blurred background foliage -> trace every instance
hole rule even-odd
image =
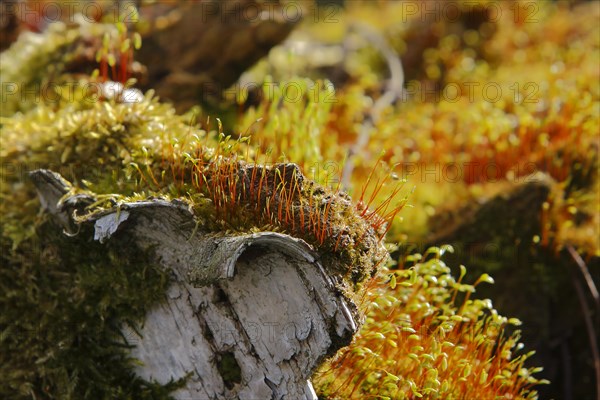
[[[2,330],[11,382],[23,396],[39,392],[55,398],[123,393],[159,393],[158,388],[140,381],[124,388],[119,374],[131,367],[124,361],[112,378],[93,383],[72,383],[80,373],[72,360],[45,358],[51,348],[65,341],[59,333],[53,342],[31,346],[17,364],[15,352],[23,344],[6,339],[21,310],[32,310],[49,291],[45,279],[50,273],[44,259],[34,260],[26,255],[45,235],[34,191],[22,173],[33,165],[73,172],[72,181],[89,180],[93,187],[120,192],[135,190],[122,174],[117,181],[112,174],[125,166],[122,151],[140,146],[158,130],[176,139],[193,128],[217,138],[216,116],[233,138],[248,138],[265,162],[292,161],[311,179],[335,188],[338,184],[356,200],[373,170],[378,182],[388,176],[405,182],[401,196],[410,204],[393,223],[387,238],[393,259],[368,286],[362,305],[368,318],[353,344],[323,366],[315,377],[315,387],[323,398],[534,398],[538,398],[595,399],[600,371],[597,341],[600,330],[600,301],[593,289],[600,283],[600,228],[598,162],[600,111],[600,4],[596,2],[484,1],[418,1],[279,2],[260,14],[235,14],[231,0],[215,11],[198,2],[98,2],[101,12],[77,19],[75,10],[64,5],[59,24],[55,18],[3,19],[1,78],[5,95],[2,101],[2,219],[3,274],[2,303],[16,312],[3,314]],[[146,93],[135,115],[103,113],[102,101],[90,105],[80,98],[48,102],[49,96],[32,97],[31,91],[50,83],[55,93],[71,82],[100,82],[117,79]],[[81,283],[71,281],[73,270],[87,271],[84,260],[64,255],[54,284],[78,289]],[[63,115],[76,120],[70,135],[87,143],[66,154],[61,141],[62,124],[45,130]],[[127,312],[108,298],[106,310],[115,321],[143,317],[144,304]],[[77,337],[102,341],[111,335],[101,327],[83,327]],[[142,37],[142,48],[123,51],[124,27]],[[105,138],[97,147],[91,127],[82,123],[93,112]],[[366,187],[366,197],[387,198],[397,186]],[[163,282],[154,270],[156,285],[147,294],[149,305],[159,297]],[[98,168],[85,169],[90,175],[76,176],[90,157],[98,157]],[[53,387],[69,378],[72,386],[68,395]],[[42,368],[50,362],[58,368],[55,376]],[[133,287],[139,283],[135,274],[124,278]],[[29,322],[48,312],[38,307]],[[71,337],[65,355],[78,348]],[[242,0],[241,10],[259,10]],[[93,307],[95,296],[78,305]],[[98,254],[103,264],[120,266]],[[188,16],[204,12],[202,22]],[[75,314],[59,307],[56,315]],[[30,373],[32,359],[40,369]],[[102,72],[102,62],[114,64]],[[550,384],[532,386],[546,379]]]

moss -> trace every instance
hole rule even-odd
[[[135,362],[128,353],[128,344],[120,332],[121,323],[134,325],[142,322],[149,307],[163,300],[163,294],[168,284],[168,277],[145,260],[141,251],[138,259],[123,259],[116,249],[82,239],[83,235],[73,238],[56,234],[61,229],[43,216],[36,225],[35,236],[22,242],[12,251],[2,223],[2,302],[4,311],[0,317],[2,335],[0,373],[3,377],[2,397],[14,399],[40,397],[53,399],[144,398],[168,398],[167,393],[178,385],[174,383],[164,387],[135,377],[132,372]]]
[[[9,145],[3,149],[4,160],[25,171],[41,167],[55,169],[81,189],[91,190],[111,200],[106,205],[121,201],[139,199],[149,196],[186,197],[210,230],[227,229],[244,233],[252,229],[276,229],[301,237],[323,252],[337,252],[340,256],[334,264],[340,268],[337,272],[349,277],[349,282],[356,284],[370,276],[385,253],[380,244],[384,222],[372,217],[370,223],[364,216],[368,210],[359,213],[347,196],[308,180],[295,164],[278,164],[263,167],[249,160],[241,161],[246,157],[259,161],[261,148],[251,149],[244,138],[237,140],[188,126],[182,117],[174,116],[171,107],[157,102],[149,93],[141,103],[127,104],[111,101],[94,103],[89,106],[66,107],[56,112],[41,106],[31,113],[4,120],[4,129]],[[160,125],[162,132],[154,131]],[[85,168],[91,163],[97,167]],[[6,176],[7,181],[17,177]]]
[[[340,374],[320,381],[321,390],[333,396],[337,387],[344,393],[395,393],[394,384],[410,397],[435,394],[434,370],[442,371],[442,357],[433,366],[429,357],[440,343],[427,329],[438,329],[447,317],[457,317],[447,346],[473,345],[471,333],[498,340],[480,345],[484,356],[474,361],[473,353],[457,351],[445,371],[462,376],[469,363],[479,371],[459,382],[451,379],[442,393],[489,381],[491,371],[518,347],[516,336],[500,336],[490,328],[495,324],[509,325],[486,300],[461,301],[475,288],[456,281],[440,261],[417,262],[412,271],[387,271],[381,280],[368,280],[382,253],[366,251],[393,222],[387,241],[425,242],[431,232],[449,221],[469,222],[461,234],[503,252],[496,258],[473,254],[457,244],[456,260],[466,261],[475,275],[493,270],[507,296],[493,295],[500,310],[528,309],[531,322],[549,303],[564,303],[566,312],[573,315],[574,303],[561,300],[567,278],[564,259],[554,256],[564,245],[572,245],[588,256],[598,255],[598,93],[597,78],[598,51],[597,4],[569,5],[537,2],[539,23],[525,23],[509,5],[498,4],[502,11],[494,21],[477,10],[459,22],[410,20],[408,30],[403,23],[406,9],[395,3],[371,7],[356,1],[340,14],[341,23],[301,27],[312,41],[324,41],[345,58],[331,69],[345,79],[335,80],[335,90],[327,83],[294,77],[298,70],[278,71],[275,63],[259,66],[274,76],[286,78],[278,86],[266,77],[259,102],[246,101],[228,138],[199,112],[199,125],[148,93],[141,102],[126,104],[114,100],[82,101],[91,94],[77,91],[76,100],[50,104],[10,101],[2,122],[1,238],[3,263],[3,301],[15,310],[12,316],[26,325],[44,316],[36,301],[17,302],[14,298],[61,296],[65,304],[77,304],[77,297],[89,290],[102,303],[97,285],[96,264],[115,272],[124,265],[102,253],[92,267],[71,246],[87,247],[64,237],[65,254],[76,254],[46,270],[51,250],[36,258],[29,254],[52,248],[54,228],[39,215],[35,191],[24,175],[31,169],[45,166],[61,173],[79,189],[97,193],[100,201],[89,212],[127,200],[153,196],[186,198],[209,229],[216,231],[278,230],[302,237],[320,251],[322,258],[347,280],[347,287],[365,296],[372,310],[358,340],[347,350]],[[363,151],[352,156],[353,175],[342,188],[364,204],[354,205],[342,191],[335,190],[346,157],[357,140],[372,103],[385,89],[381,60],[372,50],[350,52],[341,41],[352,20],[375,21],[404,58],[409,91],[407,98],[383,110]],[[22,78],[28,88],[46,81],[96,82],[88,73],[65,75],[59,71],[75,72],[60,62],[55,74],[49,63],[70,58],[73,38],[83,33],[57,26],[46,35],[25,35],[2,58],[2,83]],[[57,331],[47,343],[28,333],[29,354],[19,366],[12,363],[11,387],[47,396],[58,396],[71,371],[64,368],[69,357],[56,361],[56,376],[46,369],[30,373],[33,359],[47,366],[47,350],[67,342],[66,351],[72,355],[77,341],[63,335],[49,320],[44,330]],[[511,188],[535,170],[545,172],[554,179],[549,197],[530,224],[519,225],[519,214],[530,214],[537,197],[516,210],[509,201],[474,217],[473,207],[463,207]],[[112,376],[91,379],[92,371],[84,372],[85,382],[68,379],[73,392],[92,398],[129,393],[147,393],[151,384],[135,381],[129,386],[129,361],[122,361]],[[384,179],[394,172],[418,187],[410,199],[414,207],[400,219],[370,217],[364,203],[382,212],[397,187]],[[511,394],[535,398],[528,385],[537,381],[517,368],[525,357],[506,366]],[[86,324],[78,335],[104,338],[110,328],[93,326],[74,305],[59,310]],[[92,346],[84,348],[100,366],[125,356],[113,347],[104,354]],[[119,321],[130,314],[109,299],[104,318]],[[503,95],[493,101],[480,89],[491,81],[499,86]],[[161,289],[160,272],[154,278],[146,301],[156,302]],[[409,329],[417,329],[419,348],[396,349],[392,344],[411,346]],[[295,60],[284,46],[273,51],[270,59]],[[304,92],[296,102],[283,93],[286,84]],[[438,33],[431,41],[419,34],[423,25]],[[1,327],[7,338],[15,324],[8,318]],[[458,89],[455,98],[442,90],[448,85]],[[527,285],[541,289],[527,299]],[[306,71],[301,75],[323,77],[322,71]],[[505,308],[507,298],[518,300],[513,309]],[[143,315],[141,306],[129,316],[134,319]],[[83,268],[76,283],[68,276]],[[125,287],[125,277],[111,277]],[[450,219],[442,219],[442,211],[449,210]],[[405,200],[393,198],[390,208]],[[497,224],[497,215],[509,216]],[[462,11],[473,5],[459,3]],[[387,150],[380,163],[381,148]],[[387,163],[397,169],[380,168]]]
[[[362,153],[355,156],[355,171],[349,191],[362,185],[382,148],[389,150],[385,159],[397,167],[395,172],[417,186],[409,201],[414,207],[395,221],[387,240],[424,250],[423,245],[455,223],[464,227],[459,241],[453,241],[458,253],[450,258],[453,264],[469,264],[472,276],[493,271],[499,283],[482,294],[493,298],[498,309],[505,314],[523,316],[527,345],[535,346],[545,354],[532,362],[546,364],[556,386],[548,387],[542,397],[549,397],[561,390],[562,372],[555,372],[565,364],[550,343],[540,343],[540,337],[553,334],[553,342],[565,343],[564,335],[581,331],[582,322],[568,330],[579,311],[571,283],[561,249],[571,244],[583,254],[591,272],[597,276],[599,223],[598,205],[598,103],[597,66],[599,58],[598,27],[593,20],[598,18],[600,7],[591,3],[576,4],[536,2],[536,23],[524,21],[526,14],[505,4],[473,3],[457,3],[463,17],[475,8],[502,11],[494,18],[474,27],[459,19],[444,18],[443,12],[432,12],[428,20],[420,9],[407,22],[406,7],[392,4],[372,8],[358,3],[340,13],[341,23],[329,26],[321,20],[305,30],[299,40],[311,42],[311,49],[333,44],[341,51],[347,50],[345,30],[353,18],[373,22],[371,26],[392,41],[402,56],[407,80],[407,99],[384,111]],[[384,91],[378,64],[365,53],[347,55],[336,68],[338,74],[347,73],[351,78],[335,89],[337,102],[330,110],[331,135],[322,138],[321,146],[340,159],[349,146],[336,147],[333,143],[355,142],[367,108],[362,101],[374,99]],[[509,200],[473,219],[473,210],[497,194],[504,194],[526,182],[532,172],[546,172],[554,181],[547,199],[532,192],[529,200],[516,205]],[[587,366],[585,381],[592,382],[589,349],[577,356]],[[279,69],[275,59],[262,69],[286,77],[286,69]],[[594,388],[576,384],[574,397],[584,396]],[[379,314],[374,324],[362,330],[375,332],[387,317]],[[480,89],[487,85],[501,88],[498,99]],[[306,73],[319,77],[323,71],[314,68]]]
[[[2,100],[2,107],[1,116],[9,116],[18,111],[25,111],[33,108],[42,101],[42,87],[48,88],[52,75],[59,76],[64,70],[66,60],[72,52],[74,44],[79,37],[78,30],[68,30],[64,24],[53,24],[45,34],[38,34],[29,32],[25,33],[6,51],[1,54],[0,70],[1,82],[5,96]]]
[[[532,353],[521,354],[520,333],[513,328],[521,324],[519,320],[503,317],[493,308],[491,300],[470,299],[479,284],[494,282],[488,275],[483,275],[472,284],[463,283],[466,270],[463,266],[457,280],[441,257],[452,248],[447,246],[442,248],[430,248],[423,256],[416,254],[406,259],[402,269],[387,269],[371,286],[365,301],[371,303],[365,325],[351,345],[321,367],[313,379],[321,398],[334,399],[377,397],[400,399],[429,398],[462,398],[495,399],[499,396],[518,399],[532,399],[538,396],[531,386],[542,383],[532,375],[540,370],[523,366]]]
[[[58,108],[65,102],[78,103],[77,93],[83,87],[92,87],[95,82],[90,82],[89,76],[94,68],[94,59],[96,50],[101,48],[103,35],[105,46],[118,46],[120,39],[117,27],[111,24],[89,24],[81,17],[77,25],[68,26],[60,22],[50,24],[43,33],[25,32],[15,41],[9,49],[0,54],[0,82],[3,92],[1,117],[11,116],[17,112],[26,112],[43,103]]]
[[[235,385],[241,383],[241,370],[239,365],[235,357],[234,353],[228,352],[220,355],[220,358],[217,362],[217,368],[221,376],[226,387],[231,390]]]
[[[344,276],[339,285],[351,296],[358,284],[372,275],[376,266],[387,254],[381,243],[383,220],[374,225],[362,216],[346,195],[308,180],[294,163],[273,164],[261,147],[255,149],[246,143],[246,138],[233,139],[217,131],[207,131],[189,122],[190,116],[177,116],[171,106],[160,102],[149,92],[140,102],[124,103],[114,99],[88,100],[89,93],[77,90],[73,101],[61,101],[58,105],[40,102],[36,108],[2,118],[2,163],[2,216],[3,287],[2,303],[12,310],[2,316],[3,345],[3,367],[8,383],[5,396],[15,398],[31,396],[57,398],[165,398],[182,381],[162,386],[135,377],[127,346],[119,335],[121,323],[135,324],[141,322],[148,309],[161,301],[168,281],[166,275],[142,257],[135,260],[121,259],[115,249],[82,239],[93,235],[80,234],[73,238],[56,234],[62,230],[39,212],[40,204],[26,172],[38,168],[49,168],[60,173],[73,184],[73,192],[93,193],[99,200],[87,210],[92,213],[122,201],[148,198],[152,196],[184,198],[194,207],[205,229],[216,231],[280,230],[301,237],[315,246],[334,273]],[[80,83],[91,82],[83,76]]]

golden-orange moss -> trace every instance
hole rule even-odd
[[[379,171],[381,164],[394,165],[396,174],[417,186],[403,224],[394,224],[391,240],[421,241],[427,234],[427,219],[447,209],[501,190],[511,182],[540,169],[558,181],[543,211],[542,245],[577,244],[583,252],[598,255],[597,133],[599,116],[597,2],[578,7],[535,1],[537,23],[527,23],[526,8],[498,2],[502,14],[474,29],[438,21],[430,24],[439,35],[423,46],[418,17],[403,19],[402,4],[349,2],[347,10],[339,15],[343,22],[326,27],[341,34],[352,18],[378,24],[406,62],[407,97],[383,112],[363,150],[350,160],[355,172],[347,189],[358,205],[336,188],[346,155],[356,140],[372,104],[385,88],[381,60],[373,60],[373,51],[347,58],[348,80],[334,90],[327,82],[296,78],[274,85],[269,79],[262,102],[240,115],[236,131],[229,140],[206,124],[203,130],[148,93],[140,102],[127,104],[105,99],[85,104],[85,92],[69,103],[66,98],[53,105],[9,103],[2,125],[2,189],[2,250],[11,269],[3,269],[4,282],[28,282],[14,291],[27,294],[27,303],[10,300],[13,317],[54,296],[33,282],[50,279],[60,297],[71,299],[72,291],[85,294],[78,281],[61,280],[78,267],[95,278],[94,292],[101,294],[103,281],[83,259],[60,260],[50,265],[62,275],[50,275],[42,258],[18,263],[36,241],[39,205],[25,172],[36,167],[54,168],[81,189],[107,195],[117,201],[154,196],[185,197],[214,230],[278,230],[302,237],[326,254],[334,254],[347,264],[340,270],[355,282],[368,277],[378,259],[364,251],[365,237],[376,243],[405,199],[394,200],[399,186],[390,183],[391,171]],[[370,285],[365,304],[371,306],[367,322],[354,344],[330,364],[339,372],[322,372],[315,384],[323,393],[343,399],[376,396],[395,398],[491,398],[493,392],[516,398],[531,398],[532,370],[522,369],[524,358],[514,355],[518,339],[504,329],[516,321],[500,317],[487,300],[464,300],[474,287],[455,280],[438,258],[417,263],[410,270],[387,270]],[[35,59],[35,40],[21,43],[23,57],[13,50],[10,64],[2,62],[2,78],[23,75],[31,82],[51,76],[47,51]],[[49,30],[49,48],[67,51],[71,33],[61,36]],[[48,347],[35,343],[28,353],[19,347],[26,361],[40,359]],[[40,386],[11,375],[26,394],[29,384],[37,394]],[[61,382],[46,371],[41,372],[42,381]],[[30,313],[20,326],[31,325],[38,314]],[[421,46],[412,65],[408,51]],[[60,311],[79,313],[91,304]],[[473,6],[471,2],[460,2],[462,12]],[[254,147],[237,139],[251,136]],[[56,369],[68,378],[64,363]],[[115,319],[127,314],[113,310]],[[387,148],[381,162],[376,155]],[[80,337],[91,336],[82,328]],[[105,53],[104,68],[110,63]],[[406,23],[418,23],[407,30]],[[503,94],[495,99],[496,88]]]
[[[500,238],[475,237],[479,244],[499,246],[502,252],[539,255],[541,246],[556,251],[569,244],[587,256],[586,261],[597,259],[600,252],[597,238],[600,234],[598,167],[600,101],[598,64],[600,60],[600,30],[596,21],[600,13],[599,3],[533,2],[481,2],[454,3],[461,15],[451,21],[439,11],[444,3],[429,4],[433,10],[428,17],[418,5],[414,17],[406,16],[406,5],[394,2],[354,2],[338,14],[341,23],[307,22],[298,36],[299,49],[309,40],[311,49],[335,44],[344,52],[344,59],[326,70],[342,71],[350,76],[340,85],[336,84],[335,103],[322,107],[329,113],[327,134],[319,137],[323,154],[338,160],[351,152],[373,103],[385,91],[388,72],[373,51],[360,53],[345,45],[359,43],[359,39],[346,40],[352,33],[348,28],[353,19],[366,22],[394,45],[404,63],[406,97],[384,110],[362,151],[353,155],[354,174],[348,191],[357,198],[382,149],[387,149],[385,159],[398,175],[417,187],[409,201],[414,207],[403,212],[392,228],[388,240],[423,245],[431,236],[431,222],[448,210],[462,210],[466,204],[476,205],[527,182],[533,173],[542,172],[552,177],[550,197],[544,206],[526,209],[527,218],[541,215],[543,229],[525,238],[521,217],[516,218],[514,226]],[[551,286],[570,282],[559,281],[555,272],[563,269],[546,259],[536,259],[523,265],[524,287],[528,278],[552,281]],[[395,353],[387,352],[381,355],[367,354],[372,364],[356,362],[347,374],[377,374],[375,365],[395,362]],[[499,269],[506,275],[515,262],[514,257],[490,260],[481,265],[471,257],[471,267],[480,271]],[[500,303],[506,306],[508,297],[520,308],[533,314],[546,312],[522,301],[526,294],[507,291]],[[276,106],[264,98],[258,107],[264,120],[274,120],[279,109],[297,106],[280,102]],[[361,335],[375,335],[390,317],[382,311],[363,327]],[[287,83],[287,70],[278,71],[275,48],[266,71]],[[395,296],[394,291],[382,285],[376,296]],[[348,376],[341,373],[331,387],[342,386]],[[421,376],[418,369],[406,370],[406,377]],[[347,398],[355,385],[350,390],[340,389],[339,398]],[[305,73],[318,78],[325,76],[317,69]],[[547,322],[555,326],[561,321],[552,315]],[[369,397],[357,389],[355,398]],[[255,140],[261,141],[263,132],[257,130]],[[387,187],[379,193],[385,195],[394,189]],[[485,9],[494,11],[493,18],[486,14]],[[348,352],[359,351],[353,343]],[[292,61],[302,55],[288,55]],[[394,330],[382,332],[386,338]],[[368,347],[375,354],[379,347]],[[471,24],[481,16],[480,24]],[[249,123],[243,120],[242,129]]]
[[[269,155],[262,153],[261,147],[251,148],[246,137],[234,140],[230,136],[221,135],[216,147],[206,147],[198,135],[191,135],[176,145],[159,145],[160,151],[155,148],[153,154],[145,148],[143,158],[129,164],[129,170],[138,182],[138,188],[145,191],[145,195],[164,195],[187,198],[203,221],[204,229],[241,231],[254,230],[277,230],[302,238],[313,246],[325,257],[333,269],[355,285],[374,275],[377,266],[386,258],[387,253],[383,247],[384,237],[391,222],[402,208],[406,200],[398,199],[402,183],[398,181],[395,191],[379,202],[375,201],[375,194],[369,198],[360,198],[355,205],[349,196],[340,189],[339,181],[335,189],[308,179],[297,164],[282,162],[265,162]],[[380,190],[386,179],[378,175],[377,181],[372,181]],[[365,183],[365,188],[369,186],[370,180]]]
[[[371,283],[365,298],[369,311],[365,325],[351,345],[325,364],[314,376],[315,384],[322,397],[329,399],[360,399],[371,398],[394,399],[465,399],[494,400],[499,398],[512,399],[535,399],[538,394],[530,388],[544,382],[531,376],[540,369],[524,367],[524,362],[532,353],[522,354],[518,331],[513,330],[521,321],[500,316],[493,307],[491,300],[471,300],[470,296],[481,282],[494,283],[489,276],[483,275],[472,285],[461,282],[466,271],[461,265],[462,274],[457,280],[450,274],[450,270],[440,258],[449,248],[430,248],[423,257],[417,254],[406,260],[402,269],[387,269]]]
[[[411,201],[416,207],[391,229],[396,240],[422,241],[427,235],[427,220],[446,208],[458,207],[465,202],[476,201],[494,184],[502,185],[506,182],[520,182],[535,172],[544,172],[560,183],[554,204],[559,204],[561,195],[570,198],[565,208],[550,207],[548,235],[555,235],[557,248],[569,242],[588,254],[600,254],[596,240],[588,240],[600,235],[600,223],[589,199],[600,200],[597,189],[600,107],[599,73],[597,66],[600,61],[600,30],[595,22],[600,15],[598,3],[567,4],[540,1],[513,3],[480,1],[456,3],[457,16],[451,18],[443,13],[444,4],[431,5],[429,15],[420,7],[407,15],[407,6],[390,2],[375,6],[357,1],[339,14],[340,24],[307,21],[299,40],[312,40],[314,47],[329,39],[343,48],[342,34],[356,20],[370,21],[372,26],[395,47],[404,64],[406,97],[384,111],[375,126],[363,151],[353,155],[354,174],[348,191],[353,195],[368,175],[382,149],[388,150],[385,159],[408,184],[417,186]],[[337,87],[330,103],[322,101],[320,121],[327,120],[327,134],[318,136],[322,159],[343,159],[357,140],[365,118],[373,103],[385,88],[386,70],[372,53],[350,53],[335,67],[350,75],[345,83]],[[258,109],[263,122],[277,120],[277,111],[298,108],[298,103],[275,101],[264,95]],[[255,141],[272,137],[275,124],[267,123],[264,131],[256,131]],[[278,60],[273,55],[269,71],[284,76],[283,86],[294,80],[276,69]],[[250,125],[249,119],[241,119],[240,129]],[[593,233],[582,235],[577,230]]]

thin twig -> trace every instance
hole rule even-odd
[[[600,400],[600,353],[598,347],[597,339],[598,337],[595,332],[591,316],[591,312],[588,306],[583,288],[578,278],[572,275],[573,281],[582,310],[585,324],[590,343],[590,348],[594,362],[595,373],[596,377],[596,386],[597,400]],[[587,272],[587,268],[577,253],[570,244],[567,249],[571,256],[579,267],[584,266]],[[582,261],[580,266],[578,259]]]
[[[587,266],[582,258],[576,250],[570,245],[566,247],[567,249],[574,260],[576,264],[579,268],[583,276],[595,303],[596,311],[600,316],[600,295],[596,287],[592,277]]]

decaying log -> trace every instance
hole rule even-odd
[[[316,399],[309,377],[322,360],[350,342],[358,327],[360,318],[352,301],[337,289],[332,278],[319,260],[318,254],[304,241],[281,233],[263,232],[251,234],[222,234],[203,231],[201,223],[186,202],[155,199],[121,204],[116,207],[73,219],[78,210],[94,201],[93,195],[77,194],[61,176],[48,170],[37,170],[31,174],[45,209],[52,214],[72,233],[75,224],[93,224],[94,238],[102,243],[128,238],[151,255],[155,262],[172,273],[172,281],[167,294],[167,301],[154,307],[147,315],[141,330],[135,331],[127,326],[122,327],[124,335],[133,346],[132,355],[143,362],[136,372],[143,378],[163,383],[191,374],[185,387],[174,394],[179,399],[214,399],[229,398],[252,399]],[[122,253],[135,258],[124,248]]]

